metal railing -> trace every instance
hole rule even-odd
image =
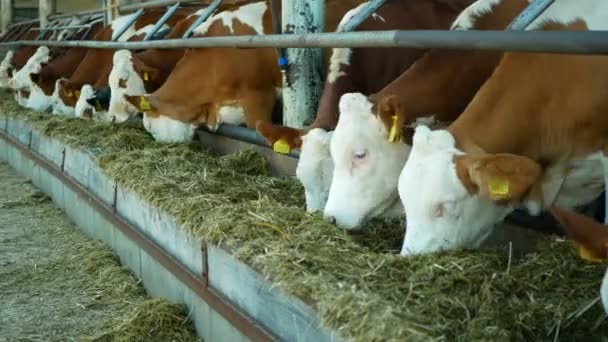
[[[139,50],[148,49],[172,49],[222,47],[245,48],[331,48],[335,47],[348,48],[374,47],[381,48],[393,47],[412,48],[440,48],[460,50],[484,50],[583,54],[608,54],[608,31],[531,31],[425,30],[391,30],[389,31],[366,31],[339,33],[282,34],[230,36],[181,39],[172,39],[153,41],[121,42],[99,41],[29,41],[25,40],[0,43],[0,46],[52,46]]]

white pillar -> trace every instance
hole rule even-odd
[[[48,22],[48,18],[53,12],[53,7],[52,0],[39,0],[39,13],[40,27],[43,28],[47,26]]]
[[[303,128],[309,124],[316,112],[323,85],[322,71],[323,53],[322,48],[287,49],[286,53],[289,63],[286,75],[286,81],[283,87],[283,124],[290,127]],[[323,32],[324,28],[325,5],[323,0],[282,0],[282,27],[283,33],[318,33]]]
[[[13,11],[12,0],[1,0],[0,5],[0,19],[1,33],[4,34],[8,31],[8,27],[11,23],[13,14]]]

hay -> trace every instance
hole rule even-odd
[[[141,285],[127,270],[121,267],[117,258],[102,242],[88,239],[74,227],[43,193],[39,192],[28,182],[14,175],[6,164],[0,163],[0,279],[0,340],[87,340],[90,334],[98,334],[94,341],[124,340],[135,341],[198,341],[191,322],[186,319],[183,308],[166,302],[147,298]]]
[[[398,222],[376,222],[366,234],[353,236],[326,223],[319,215],[305,213],[302,188],[294,178],[270,178],[267,163],[253,152],[247,151],[227,157],[219,157],[195,145],[162,145],[144,137],[145,143],[132,143],[125,137],[118,139],[127,143],[123,147],[109,146],[103,140],[116,138],[107,134],[142,134],[110,127],[91,131],[85,128],[62,129],[64,123],[58,122],[53,127],[47,126],[47,133],[64,140],[69,132],[72,144],[87,141],[85,148],[95,141],[105,149],[98,161],[104,172],[155,205],[172,214],[187,231],[211,243],[220,244],[233,250],[236,256],[258,270],[280,288],[305,300],[317,309],[324,325],[355,341],[402,340],[567,340],[608,336],[608,323],[597,299],[605,266],[585,263],[577,258],[569,243],[550,238],[540,242],[538,252],[509,260],[509,252],[502,249],[462,251],[407,258],[396,256],[404,236]],[[88,135],[105,132],[94,138],[73,133],[86,131]],[[79,125],[92,125],[80,120]],[[61,119],[68,125],[72,120]]]

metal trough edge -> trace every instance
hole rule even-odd
[[[109,222],[154,259],[219,314],[238,330],[253,341],[275,341],[276,337],[224,299],[215,291],[208,287],[207,271],[204,267],[203,274],[199,276],[188,270],[172,256],[156,243],[143,234],[136,228],[117,215],[114,208],[109,207],[75,180],[65,174],[61,169],[31,150],[24,144],[15,140],[5,132],[0,130],[0,139],[17,150],[25,157],[57,179],[74,193],[89,206],[105,218]],[[203,251],[203,259],[206,259],[206,247]],[[203,266],[207,261],[202,259]]]

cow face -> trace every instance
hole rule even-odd
[[[58,89],[59,97],[65,106],[71,107],[75,107],[78,100],[80,96],[80,90],[69,82],[69,80],[61,79],[58,84],[59,86],[56,90]]]
[[[3,88],[7,88],[9,85],[9,81],[11,77],[12,79],[12,70],[13,68],[12,63],[12,59],[14,55],[14,51],[10,50],[6,53],[4,60],[0,63],[0,87]]]
[[[138,109],[125,99],[125,95],[143,95],[146,93],[144,85],[144,81],[135,70],[133,64],[131,51],[125,50],[119,50],[114,54],[113,61],[113,67],[109,77],[109,85],[111,90],[111,94],[108,114],[113,122],[120,123],[125,121],[131,116],[138,113]],[[146,79],[150,75],[146,74]]]
[[[418,126],[415,131],[411,153],[399,179],[399,192],[407,218],[407,229],[401,255],[425,253],[462,248],[476,248],[492,233],[494,225],[515,209],[515,205],[522,202],[541,175],[541,167],[533,161],[524,157],[506,154],[470,156],[464,154],[456,148],[453,136],[446,130],[431,131],[427,126]]]
[[[398,177],[409,154],[409,146],[401,143],[390,143],[388,137],[388,132],[381,120],[372,113],[372,103],[363,95],[359,93],[348,93],[342,96],[339,104],[340,118],[331,140],[330,147],[331,154],[334,165],[334,170],[327,203],[324,214],[327,220],[334,221],[341,227],[347,229],[357,229],[368,219],[378,216],[403,216],[403,210],[399,200],[397,188]]]
[[[298,179],[304,187],[305,193],[307,211],[312,212],[322,210],[326,205],[332,178],[333,168],[333,163],[330,153],[330,144],[332,133],[317,128],[309,131],[306,135],[302,136],[302,144],[301,151],[296,171],[296,175]]]
[[[99,111],[92,105],[88,102],[96,97],[96,92],[91,85],[85,84],[81,89],[79,98],[75,106],[75,113],[76,117],[86,118],[91,119],[100,117],[101,114],[103,114],[103,111]],[[102,120],[105,117],[101,116]]]

